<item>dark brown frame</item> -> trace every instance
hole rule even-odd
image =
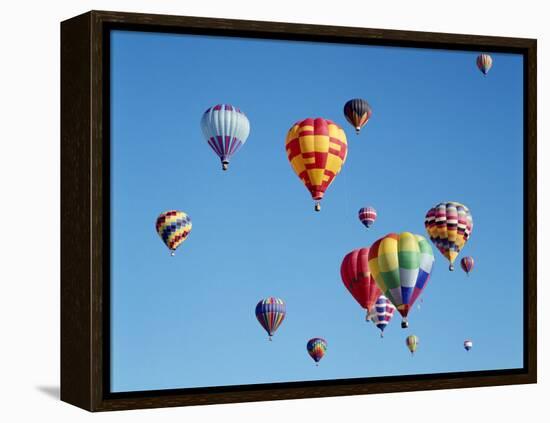
[[[536,295],[536,40],[527,39],[341,27],[96,11],[92,11],[63,22],[61,26],[61,400],[91,411],[96,411],[316,397],[534,383],[537,378]],[[109,29],[116,29],[277,39],[460,50],[514,52],[524,55],[524,365],[522,369],[402,376],[310,382],[301,382],[123,393],[109,393],[107,389],[109,378],[109,261],[109,143]]]

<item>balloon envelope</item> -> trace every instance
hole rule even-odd
[[[311,338],[307,343],[306,347],[308,352],[311,357],[316,363],[320,361],[326,353],[327,347],[327,342],[322,338]]]
[[[406,344],[408,348],[412,355],[416,351],[419,344],[419,339],[418,337],[414,335],[411,335],[406,338]]]
[[[473,270],[474,265],[474,261],[473,257],[469,256],[468,256],[461,258],[461,266],[464,271],[468,274]]]
[[[370,228],[375,221],[377,217],[377,213],[375,209],[372,207],[368,206],[368,207],[361,208],[358,213],[359,220],[362,222],[367,229]]]
[[[486,54],[480,54],[477,58],[476,60],[476,64],[479,70],[485,75],[486,75],[492,66],[493,62],[492,58],[490,55]]]
[[[287,156],[292,168],[311,194],[312,199],[316,201],[316,210],[320,209],[319,203],[324,196],[325,192],[341,169],[347,157],[347,140],[344,130],[334,122],[321,118],[309,118],[298,122],[292,126],[288,132],[285,143]]]
[[[249,136],[250,128],[250,123],[246,116],[240,109],[228,104],[218,104],[207,109],[203,115],[201,121],[201,129],[206,140],[212,149],[218,156],[221,160],[223,169],[226,170],[231,158],[244,144]]]
[[[450,262],[449,270],[454,270],[453,264],[456,258],[469,239],[473,229],[473,218],[467,206],[457,202],[444,202],[438,204],[430,209],[427,213],[425,219],[425,227],[430,238],[436,247]]]
[[[156,221],[156,230],[164,243],[171,251],[173,256],[175,251],[186,239],[190,233],[192,226],[191,218],[184,212],[176,210],[171,210],[160,214]]]
[[[286,305],[282,299],[274,297],[269,297],[260,301],[257,305],[255,311],[256,318],[266,331],[270,339],[283,321],[286,315]]]
[[[425,287],[430,277],[434,261],[432,248],[424,237],[407,232],[401,234],[391,233],[376,241],[369,250],[369,266],[371,273],[382,292],[392,303],[403,317],[403,327],[406,327],[406,319],[414,303]]]
[[[359,304],[362,307],[367,311],[367,320],[370,319],[369,314],[375,302],[382,293],[376,284],[369,269],[368,256],[369,248],[361,248],[352,251],[345,256],[340,267],[342,281],[348,290]]]
[[[375,303],[373,311],[371,314],[372,320],[373,322],[381,332],[381,336],[383,336],[383,332],[393,316],[395,310],[395,306],[382,294]]]
[[[349,100],[344,107],[344,114],[347,120],[355,129],[358,134],[362,127],[367,123],[370,118],[372,114],[372,110],[370,106],[366,100],[358,98]]]

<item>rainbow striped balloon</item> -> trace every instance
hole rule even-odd
[[[469,273],[473,270],[474,264],[474,258],[470,256],[466,256],[461,259],[461,266],[464,271],[469,275]]]
[[[418,337],[414,335],[411,335],[406,338],[406,344],[408,348],[412,355],[416,351],[419,344],[419,339]]]
[[[327,348],[327,341],[322,338],[311,338],[307,343],[306,347],[309,354],[313,360],[317,363],[323,358],[326,352]]]
[[[269,297],[260,301],[257,305],[255,310],[256,318],[269,335],[269,341],[283,321],[286,315],[286,305],[282,299],[274,297]]]
[[[406,232],[399,234],[391,233],[376,241],[369,250],[369,266],[371,273],[382,292],[396,307],[403,318],[402,327],[408,327],[407,318],[408,314],[416,300],[426,286],[432,270],[434,259],[432,248],[426,239],[421,236]]]
[[[491,68],[493,63],[492,57],[490,55],[486,54],[481,54],[477,57],[476,62],[476,64],[479,70],[486,76],[488,72]]]
[[[371,314],[371,318],[375,325],[381,332],[379,337],[383,337],[384,330],[390,321],[395,311],[395,307],[384,295],[380,295],[375,304],[373,312]]]
[[[156,230],[159,235],[165,244],[170,249],[172,257],[175,255],[175,251],[187,238],[192,228],[191,218],[184,212],[175,210],[171,210],[160,214],[156,221]]]
[[[370,228],[375,221],[377,217],[377,213],[375,209],[372,207],[368,206],[368,207],[361,208],[358,213],[359,220],[362,222],[367,229]]]

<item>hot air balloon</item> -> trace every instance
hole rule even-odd
[[[315,210],[320,211],[320,203],[327,189],[341,169],[346,159],[347,153],[347,140],[344,130],[334,122],[321,118],[308,118],[294,124],[290,129],[286,138],[286,152],[292,167],[311,194],[312,198],[316,201]]]
[[[259,322],[266,331],[271,342],[271,340],[273,335],[283,321],[286,315],[286,305],[282,299],[274,297],[269,297],[260,301],[257,305],[255,311],[256,317]]]
[[[493,61],[491,56],[487,54],[481,54],[477,57],[476,62],[477,66],[481,72],[486,76],[488,72],[492,66]]]
[[[342,280],[345,286],[362,308],[366,309],[366,319],[370,320],[370,313],[375,302],[382,293],[376,284],[370,273],[368,261],[369,248],[361,248],[352,251],[345,256],[342,262],[340,270]]]
[[[188,236],[192,228],[191,218],[184,212],[175,210],[171,210],[160,214],[156,221],[156,230],[159,235],[165,244],[170,249],[172,257],[175,255],[175,251],[185,240]]]
[[[473,220],[470,211],[465,205],[455,202],[444,202],[436,205],[427,212],[425,220],[425,226],[428,234],[431,240],[437,248],[450,262],[449,268],[450,272],[454,270],[454,262],[459,253],[470,237],[473,229]]]
[[[309,354],[316,363],[317,363],[322,359],[326,352],[327,348],[327,342],[322,338],[311,338],[307,343],[306,347]]]
[[[393,304],[403,317],[402,328],[408,327],[407,317],[412,308],[415,301],[422,292],[429,279],[434,261],[433,251],[427,240],[421,236],[406,232],[399,234],[391,233],[376,241],[369,249],[369,266],[371,273],[382,292]]]
[[[414,354],[419,344],[419,339],[418,337],[414,335],[411,335],[406,338],[406,344],[411,354]]]
[[[372,207],[368,206],[368,207],[361,208],[358,213],[359,219],[364,225],[367,229],[370,228],[375,221],[377,217],[377,213],[375,209]]]
[[[209,145],[220,158],[223,170],[227,170],[231,158],[241,147],[246,141],[249,135],[250,129],[250,124],[248,119],[244,113],[239,109],[229,104],[218,104],[207,109],[203,115],[201,121],[201,127],[205,138]]]
[[[352,99],[347,102],[344,107],[344,114],[347,120],[355,129],[358,135],[363,126],[367,123],[370,118],[372,114],[372,110],[370,106],[366,100],[357,98],[356,99]]]
[[[473,342],[470,340],[465,340],[464,343],[464,347],[466,351],[470,351],[471,350],[473,346]]]
[[[390,321],[393,315],[395,310],[395,306],[382,294],[377,300],[374,306],[373,312],[371,314],[372,320],[373,322],[381,332],[379,337],[383,337],[384,330],[387,325]]]
[[[469,256],[468,256],[461,258],[461,266],[464,271],[469,275],[469,274],[473,269],[474,265],[474,261],[473,257]]]

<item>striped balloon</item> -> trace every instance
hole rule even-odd
[[[491,56],[487,54],[481,54],[477,57],[476,62],[477,66],[481,72],[486,76],[488,72],[492,66],[493,62],[493,61]]]
[[[260,301],[257,305],[255,310],[256,318],[269,335],[269,341],[283,321],[286,315],[286,305],[282,299],[274,297],[269,297]]]
[[[368,207],[361,208],[358,213],[359,219],[364,225],[367,229],[370,228],[375,221],[377,217],[377,213],[375,209],[372,207],[368,206]]]
[[[366,100],[357,98],[356,99],[352,99],[347,102],[344,107],[344,114],[347,120],[355,129],[358,135],[363,126],[367,123],[370,118],[372,114],[372,110],[370,106]]]
[[[406,344],[408,348],[412,355],[416,351],[419,344],[419,339],[418,337],[414,335],[411,335],[406,338]]]
[[[433,251],[427,240],[421,236],[406,232],[399,234],[391,233],[376,241],[369,250],[369,266],[371,273],[382,292],[395,306],[403,318],[402,327],[408,327],[407,317],[414,303],[425,287],[429,279],[434,261]]]
[[[436,205],[427,212],[425,219],[425,227],[430,238],[436,247],[450,262],[449,270],[454,270],[454,261],[470,237],[473,229],[473,221],[472,216],[468,208],[463,204],[456,202],[444,202]]]
[[[472,270],[474,266],[474,261],[473,257],[469,256],[468,256],[461,258],[461,266],[464,271],[469,275],[469,274]]]
[[[377,300],[374,306],[373,312],[371,314],[371,318],[377,328],[381,331],[380,336],[383,337],[383,333],[386,327],[390,321],[393,315],[395,310],[395,306],[382,294]]]
[[[229,104],[219,104],[208,108],[203,115],[201,121],[201,128],[204,136],[210,146],[219,157],[221,161],[223,170],[227,170],[231,158],[241,147],[246,141],[249,135],[250,129],[250,124],[248,119],[244,113],[239,109]]]
[[[286,150],[288,159],[293,169],[309,191],[312,197],[316,201],[315,210],[320,211],[320,202],[324,195],[326,190],[340,171],[347,157],[347,140],[344,130],[334,122],[321,118],[308,118],[294,124],[290,129],[286,138]]]
[[[341,264],[341,277],[342,281],[359,305],[366,310],[366,314],[367,320],[370,320],[370,313],[377,299],[381,294],[380,290],[377,286],[370,272],[368,262],[368,248],[361,248],[352,251],[345,256]]]
[[[464,343],[464,347],[466,351],[470,351],[471,350],[473,346],[473,342],[470,340],[465,340]]]
[[[172,257],[175,255],[175,251],[185,240],[188,236],[192,228],[191,218],[185,212],[174,210],[170,210],[159,215],[156,221],[156,230],[159,235],[165,244],[170,249]]]
[[[327,348],[327,342],[322,338],[311,338],[307,343],[306,347],[309,354],[313,360],[317,363],[322,359],[326,352]]]

